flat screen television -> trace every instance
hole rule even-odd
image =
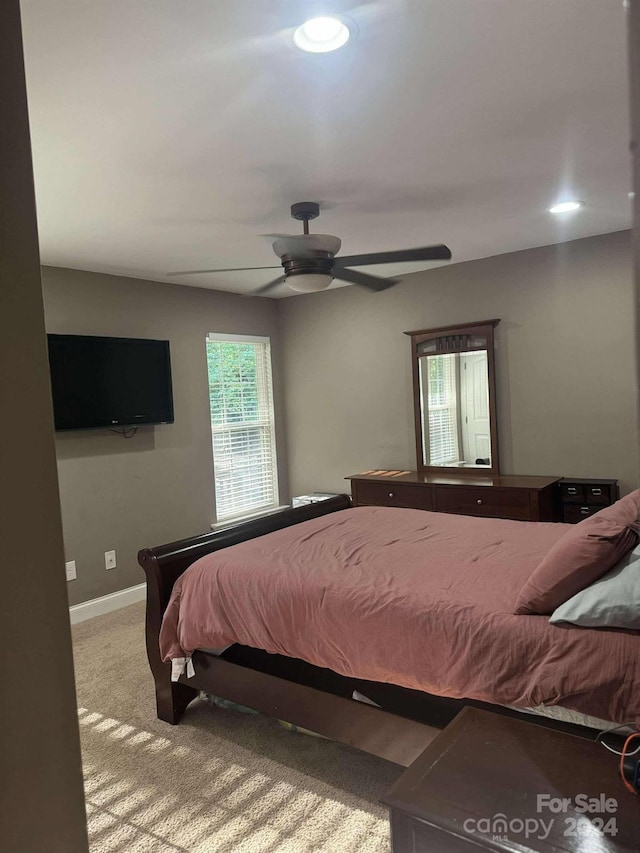
[[[173,423],[174,419],[171,374],[169,341],[145,339],[48,334],[48,345],[55,427],[56,431],[92,429],[137,426],[147,424]]]

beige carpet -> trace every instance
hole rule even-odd
[[[88,820],[92,853],[280,853],[371,853],[389,850],[388,814],[378,802],[379,795],[403,772],[400,767],[331,742],[288,731],[271,719],[212,707],[203,699],[192,704],[178,727],[156,720],[152,682],[144,647],[144,606],[135,605],[73,627],[80,725],[85,773]]]

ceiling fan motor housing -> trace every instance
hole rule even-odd
[[[331,253],[319,251],[305,257],[294,257],[286,255],[281,258],[286,278],[304,274],[309,274],[332,275],[333,263],[334,258]]]
[[[320,212],[319,204],[312,202],[300,202],[298,203],[294,203],[291,207],[291,217],[300,221],[308,221],[317,218]]]
[[[308,235],[296,235],[280,238],[272,244],[274,252],[282,261],[286,258],[309,259],[307,258],[334,256],[338,253],[341,247],[341,240],[333,235],[315,234]]]

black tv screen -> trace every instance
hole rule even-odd
[[[164,423],[172,423],[174,419],[173,408],[169,342],[162,340],[48,334],[48,345],[55,426],[56,431],[90,429]]]

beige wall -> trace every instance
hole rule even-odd
[[[2,591],[0,598],[0,669],[3,679],[0,702],[0,848],[11,853],[82,853],[87,847],[79,739],[66,594],[44,322],[18,1],[0,3],[0,204],[3,212],[0,233],[0,483],[0,524]]]
[[[349,490],[343,476],[373,467],[415,468],[410,347],[405,331],[501,317],[497,331],[497,387],[502,473],[618,478],[624,491],[638,486],[636,331],[630,232],[613,234],[415,273],[396,287],[378,294],[351,287],[281,301],[290,479],[292,492]]]
[[[47,332],[157,338],[170,340],[175,414],[175,424],[141,428],[130,440],[106,430],[58,433],[56,439],[66,559],[76,561],[78,578],[68,583],[70,603],[83,601],[144,582],[144,575],[136,560],[138,549],[205,532],[213,520],[213,476],[205,345],[206,334],[211,331],[272,336],[274,375],[280,376],[276,308],[274,300],[245,297],[202,289],[47,267],[43,271]],[[117,569],[105,571],[104,551],[114,549],[117,553]],[[276,380],[275,388],[277,420],[282,424],[282,392]],[[279,441],[279,457],[284,460],[284,443]],[[287,498],[283,464],[282,495]]]

